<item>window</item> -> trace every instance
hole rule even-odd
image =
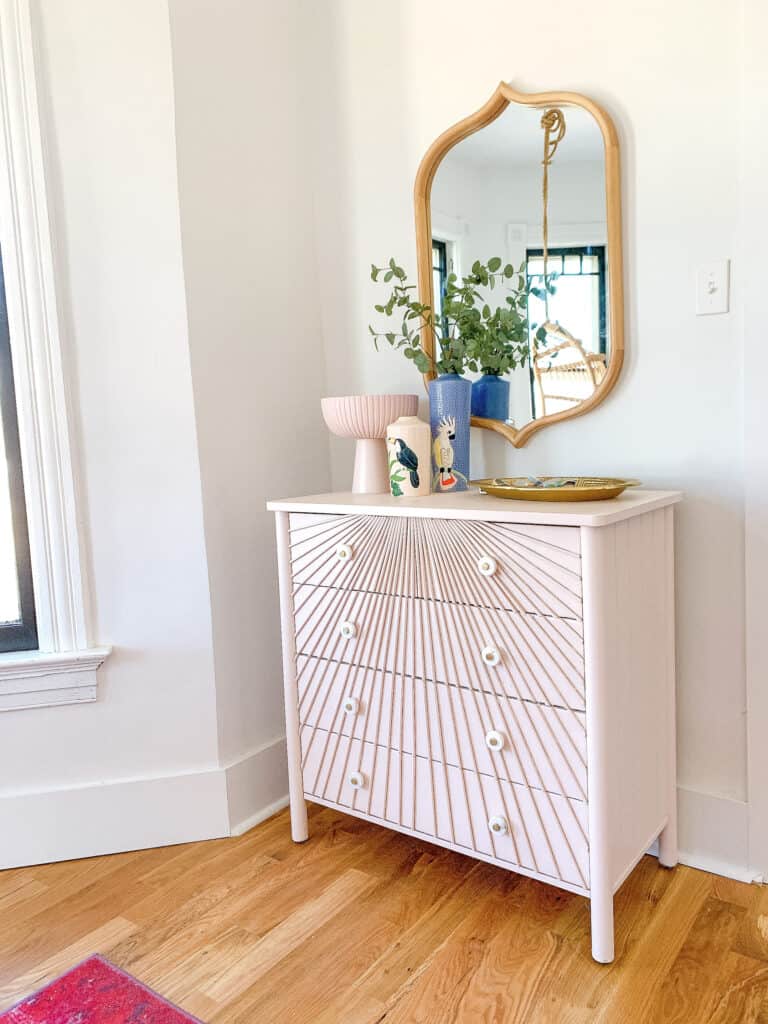
[[[549,299],[549,318],[563,325],[589,349],[597,353],[606,353],[606,296],[605,247],[596,245],[556,248],[548,250],[547,273],[557,275],[556,294]],[[527,253],[527,272],[529,280],[543,274],[543,249],[529,249]],[[541,324],[545,318],[543,301],[530,297],[529,312],[531,322]]]
[[[15,391],[12,366],[9,329],[2,269],[0,264],[0,583],[0,652],[30,650],[38,648],[27,519],[24,492]]]
[[[59,330],[53,256],[38,105],[31,0],[0,0],[0,254],[2,258],[2,308],[0,318],[0,583],[0,712],[97,700],[97,669],[109,654],[110,647],[90,645],[86,621],[75,483],[65,389],[65,372]]]
[[[432,243],[433,296],[435,320],[439,321],[442,316],[442,302],[447,284],[448,264],[447,243],[433,238]]]

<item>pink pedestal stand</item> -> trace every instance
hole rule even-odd
[[[402,416],[415,416],[418,410],[418,395],[385,395],[364,395],[323,398],[321,402],[323,417],[329,429],[338,436],[355,438],[357,442],[352,489],[353,493],[365,493],[376,494],[389,492],[389,479],[385,438],[387,425]]]

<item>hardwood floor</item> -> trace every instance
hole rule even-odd
[[[645,856],[617,895],[616,963],[601,967],[590,959],[588,905],[582,898],[316,806],[310,815],[311,841],[298,847],[291,843],[286,811],[242,837],[0,872],[0,1010],[97,951],[209,1024],[452,1024],[683,1024],[768,1024],[768,887],[749,886],[683,867],[667,871]]]

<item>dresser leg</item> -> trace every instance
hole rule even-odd
[[[291,834],[292,840],[296,843],[301,843],[307,841],[309,837],[307,810],[306,802],[302,796],[296,797],[291,792],[290,805],[291,827]]]
[[[673,808],[667,824],[660,834],[658,839],[659,845],[659,852],[658,857],[660,865],[670,868],[675,867],[678,862],[677,827],[675,808]]]
[[[667,759],[668,813],[666,826],[659,835],[659,863],[666,867],[674,867],[678,862],[677,810],[676,723],[674,598],[674,524],[672,506],[664,510],[666,537],[666,609],[667,635],[666,650],[667,672]]]
[[[609,889],[603,892],[593,890],[591,894],[591,934],[592,956],[595,961],[606,964],[613,962],[614,958],[614,927],[613,894]]]
[[[283,511],[276,515],[276,529],[281,609],[283,671],[290,810],[292,840],[298,843],[306,841],[309,836],[306,804],[304,794],[301,757],[300,726],[298,707],[298,691],[296,671],[296,654],[294,628],[294,609],[293,605],[290,560],[289,515]]]

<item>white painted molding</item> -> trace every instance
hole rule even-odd
[[[756,873],[749,868],[748,844],[748,805],[743,802],[678,786],[679,861],[689,866],[741,881],[756,881]]]
[[[110,651],[106,648],[88,648],[74,479],[46,187],[29,0],[0,0],[0,127],[2,131],[0,183],[0,237],[13,362],[40,653],[32,657],[0,657],[0,711],[96,700],[96,670]]]
[[[284,796],[277,800],[273,803],[257,810],[249,817],[235,824],[231,828],[231,836],[239,836],[244,834],[287,807],[289,803],[289,797],[287,791]]]
[[[0,163],[0,247],[2,251],[18,411],[40,650],[46,652],[74,651],[88,649],[75,496],[53,260],[37,94],[29,0],[0,0]]]
[[[273,739],[224,766],[226,781],[229,817],[232,835],[238,835],[244,833],[279,810],[287,804],[288,784],[286,739],[284,735]]]
[[[96,701],[97,695],[97,670],[110,652],[110,648],[104,647],[82,651],[42,654],[38,652],[24,652],[0,655],[0,711],[17,710],[43,706],[52,706]]]
[[[284,736],[280,736],[222,767],[216,766],[160,775],[92,781],[82,784],[37,790],[18,790],[0,794],[0,869],[243,834],[287,805],[287,762]]]
[[[224,837],[229,834],[225,772],[218,768],[152,777],[124,779],[38,791],[12,793],[0,796],[0,869],[73,859]]]

